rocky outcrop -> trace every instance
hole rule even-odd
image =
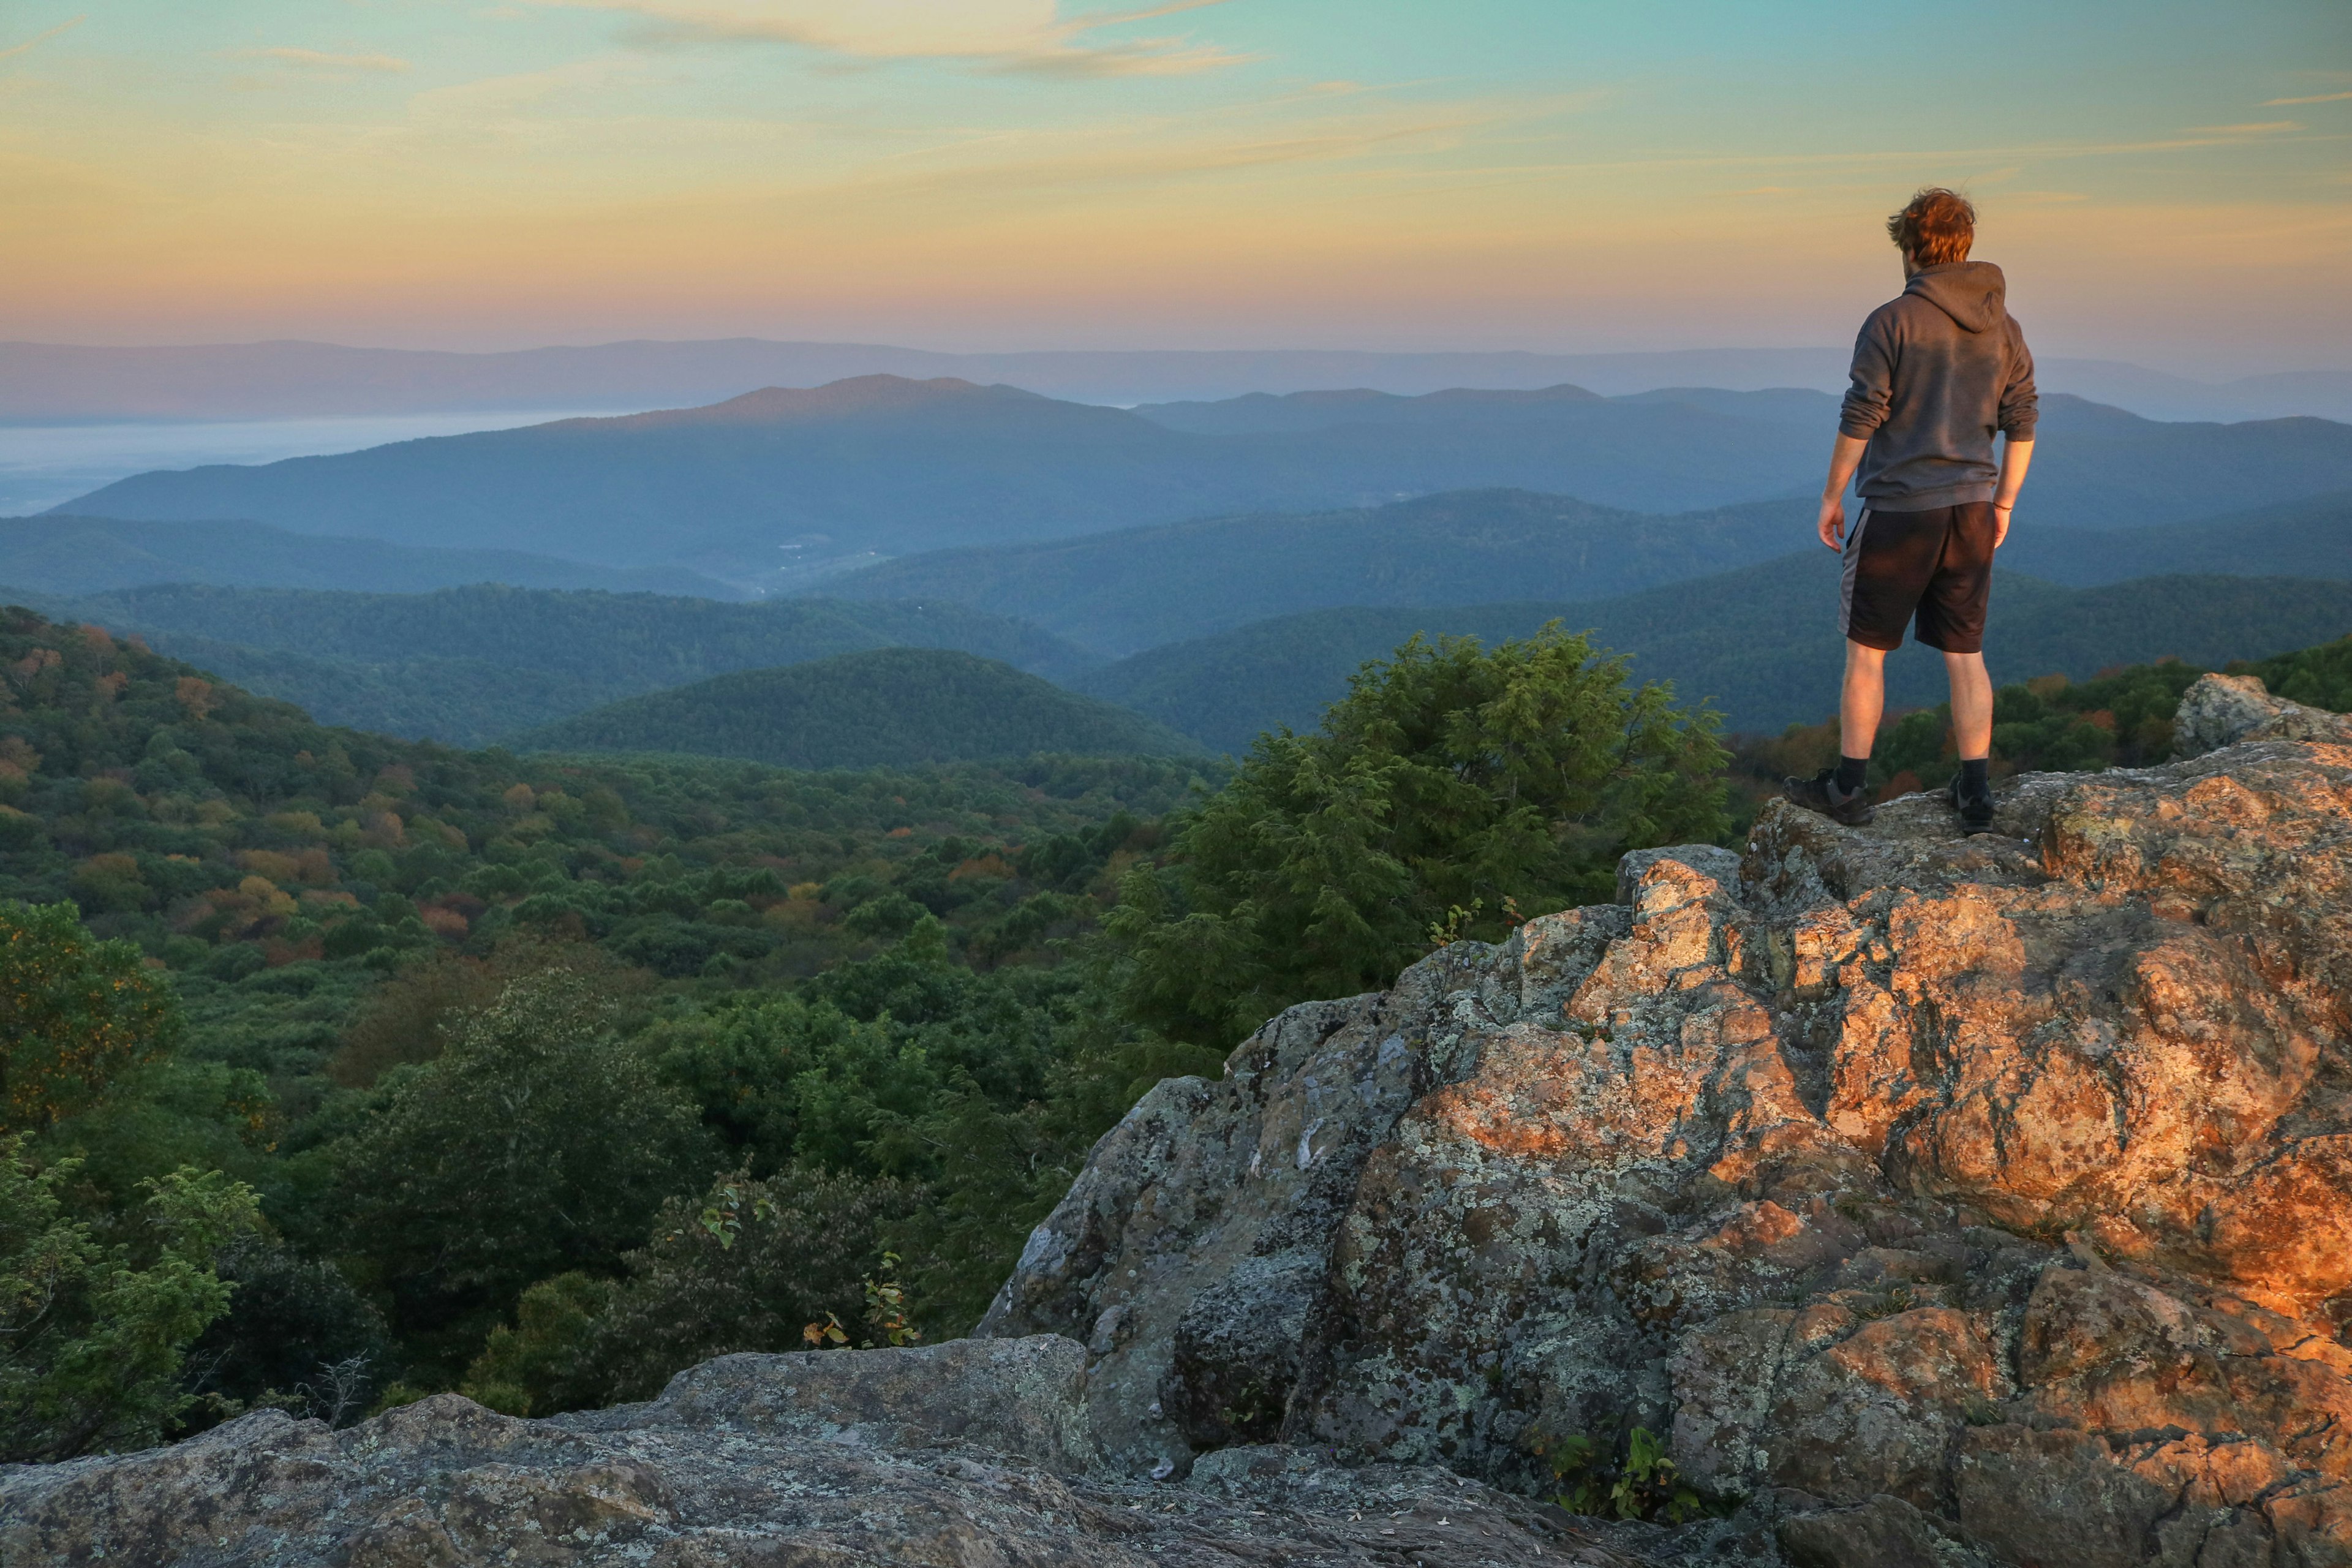
[[[726,1357],[684,1373],[651,1404],[526,1422],[444,1394],[339,1433],[265,1411],[167,1450],[0,1472],[0,1563],[711,1565],[1285,1563],[1790,1563],[1803,1568],[2342,1568],[2352,1552],[2352,724],[2218,676],[2191,690],[2175,726],[2183,758],[2146,771],[2025,777],[2003,787],[1993,835],[1962,839],[1938,800],[1912,796],[1861,831],[1773,805],[1739,853],[1693,846],[1627,857],[1616,903],[1537,918],[1499,946],[1457,943],[1411,967],[1389,993],[1293,1007],[1237,1049],[1223,1079],[1163,1082],[1103,1140],[971,1340],[922,1349]],[[1640,1426],[1657,1436],[1711,1512],[1678,1526],[1599,1522],[1544,1502]]]
[[[2174,755],[2177,760],[2252,741],[2277,739],[2343,743],[2352,737],[2352,722],[2346,716],[2274,698],[2258,678],[2210,675],[2201,678],[2185,696],[2174,721]]]
[[[2023,777],[2003,792],[1994,836],[1961,839],[1936,798],[1895,802],[1862,831],[1770,805],[1738,859],[1705,847],[1628,859],[1622,903],[1533,920],[1499,948],[1459,943],[1410,969],[1389,994],[1292,1008],[1237,1050],[1223,1080],[1163,1083],[1111,1134],[1027,1249],[981,1331],[1062,1333],[1087,1342],[1091,1426],[1109,1464],[1173,1477],[1226,1444],[1283,1441],[1358,1463],[1437,1463],[1516,1493],[1554,1490],[1553,1462],[1580,1436],[1610,1451],[1633,1425],[1664,1436],[1682,1470],[1804,1564],[2352,1563],[2352,726],[2218,676],[2192,690],[2176,729],[2189,758],[2139,772]]]
[[[655,1568],[863,1568],[875,1564],[1137,1568],[1143,1564],[1522,1565],[1639,1568],[1553,1510],[1434,1468],[1339,1468],[1290,1449],[1232,1449],[1209,1457],[1181,1488],[1087,1477],[1082,1347],[1044,1337],[914,1349],[725,1357],[684,1373],[654,1403],[551,1420],[509,1419],[453,1394],[437,1395],[341,1432],[265,1410],[174,1447],[121,1458],[0,1470],[0,1562],[9,1565],[126,1563],[146,1568],[444,1568],[629,1564]]]

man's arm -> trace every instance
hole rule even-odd
[[[1817,526],[1821,541],[1831,550],[1843,549],[1845,521],[1843,495],[1867,447],[1867,439],[1840,433],[1835,438]]]
[[[2011,436],[2004,440],[2000,477],[1994,501],[1996,526],[1995,549],[2000,548],[2009,530],[2014,505],[2029,470],[2034,451],[2034,441],[2030,437],[2021,440]]]
[[[1850,368],[1848,389],[1841,403],[1839,434],[1835,440],[1816,529],[1823,544],[1833,550],[1843,549],[1845,520],[1843,496],[1862,459],[1870,438],[1885,421],[1890,406],[1895,357],[1886,320],[1886,306],[1868,317],[1858,333]]]
[[[1996,422],[2005,442],[1995,500],[1996,550],[2005,539],[2014,507],[2032,458],[2038,416],[2038,398],[2032,357],[2020,326],[2012,316],[2005,324],[2010,342],[2010,372],[2000,400]]]

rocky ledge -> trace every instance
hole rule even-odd
[[[1938,798],[1896,801],[1860,831],[1775,804],[1759,816],[1743,857],[1704,846],[1628,857],[1616,904],[1534,919],[1499,948],[1457,944],[1412,967],[1388,994],[1292,1008],[1237,1050],[1222,1082],[1164,1082],[1111,1135],[1029,1247],[981,1331],[1065,1334],[1087,1343],[1091,1428],[1110,1464],[1172,1478],[1226,1444],[1283,1442],[1359,1462],[1441,1465],[1514,1494],[1542,1494],[1576,1437],[1607,1454],[1642,1426],[1731,1518],[1685,1526],[1659,1553],[1852,1567],[2352,1563],[2352,722],[2269,699],[2255,681],[2207,677],[2184,703],[2175,731],[2205,753],[2143,771],[2023,777],[2003,791],[1994,837],[1960,837]]]
[[[265,1411],[169,1450],[0,1473],[0,1562],[401,1564],[1785,1563],[1845,1568],[2352,1565],[2352,723],[2270,699],[2255,682],[2207,678],[2175,724],[2192,756],[2146,771],[2023,777],[2004,792],[1994,836],[1963,839],[1930,798],[1897,801],[1859,832],[1772,806],[1741,855],[1702,846],[1628,856],[1617,903],[1534,919],[1500,947],[1457,943],[1412,967],[1389,993],[1289,1009],[1237,1050],[1223,1080],[1164,1082],[1102,1141],[972,1339],[926,1350],[723,1358],[684,1373],[652,1404],[522,1422],[445,1394],[339,1433]],[[1549,1506],[1563,1459],[1604,1465],[1637,1426],[1657,1434],[1709,1511],[1678,1526],[1602,1523]]]

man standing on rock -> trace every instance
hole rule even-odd
[[[2037,410],[2032,362],[2020,325],[2005,310],[2005,280],[1998,266],[1970,259],[1975,216],[1971,204],[1949,189],[1927,188],[1887,221],[1907,279],[1903,294],[1871,313],[1858,336],[1817,527],[1822,544],[1843,554],[1840,616],[1847,649],[1840,710],[1842,762],[1813,778],[1786,780],[1786,798],[1852,826],[1872,819],[1865,772],[1884,704],[1884,662],[1916,616],[1916,640],[1943,653],[1950,683],[1952,730],[1961,765],[1947,792],[1967,832],[1989,830],[1994,808],[1988,773],[1993,692],[1981,654],[1993,553],[2003,541],[2032,455]],[[1859,468],[1860,513],[1849,530],[1843,493]],[[1993,454],[1995,433],[2006,437],[1998,464]]]

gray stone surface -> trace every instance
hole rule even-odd
[[[2184,759],[2253,741],[2274,740],[2352,743],[2352,719],[2273,697],[2259,678],[2209,674],[2200,678],[2187,692],[2174,720],[2174,758]]]
[[[1044,1335],[1011,1340],[962,1339],[935,1345],[845,1352],[727,1355],[679,1373],[655,1402],[551,1417],[553,1426],[582,1433],[661,1429],[794,1434],[859,1447],[892,1448],[961,1447],[1024,1459],[1060,1472],[1082,1472],[1095,1462],[1084,1397],[1087,1350],[1070,1340]]]
[[[1437,1470],[1313,1468],[1303,1474],[1234,1474],[1227,1487],[1197,1489],[1070,1475],[950,1447],[896,1449],[810,1436],[798,1425],[823,1403],[803,1399],[793,1421],[667,1422],[656,1400],[634,1420],[598,1430],[499,1416],[456,1395],[439,1395],[339,1433],[267,1410],[184,1444],[128,1457],[0,1470],[0,1561],[12,1568],[1135,1568],[1161,1563],[1193,1568],[1400,1568],[1439,1563],[1471,1568],[1641,1568],[1641,1559],[1607,1549],[1595,1531],[1535,1504]],[[847,1363],[834,1386],[857,1383],[865,1352],[842,1351],[808,1358]],[[845,1416],[871,1410],[870,1391],[858,1391]]]

